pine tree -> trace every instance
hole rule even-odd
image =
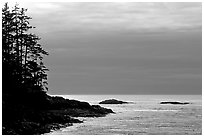
[[[46,72],[48,70],[43,63],[43,57],[49,54],[42,47],[39,43],[40,38],[36,35],[28,32],[34,27],[29,25],[29,20],[32,18],[26,15],[27,9],[21,8],[16,4],[13,9],[9,9],[7,2],[2,10],[2,69],[3,93],[13,92],[11,90],[20,90],[28,92],[29,91],[47,91],[47,76]]]

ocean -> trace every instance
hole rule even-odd
[[[90,118],[78,117],[78,119],[83,120],[83,123],[77,123],[72,126],[64,128],[48,133],[48,135],[202,135],[202,95],[58,95],[69,99],[73,99],[81,101],[86,101],[93,105],[97,104],[101,101],[108,99],[114,99],[131,102],[132,103],[126,104],[99,104],[103,107],[112,109],[116,114],[109,114],[104,117],[94,118]],[[190,102],[190,104],[184,105],[160,104],[161,101],[169,101]]]

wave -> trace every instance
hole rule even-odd
[[[143,110],[139,109],[136,109],[132,111],[149,111],[160,112],[171,111],[176,112],[180,110],[163,110],[149,109],[141,109]]]

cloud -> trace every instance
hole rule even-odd
[[[67,2],[63,3],[59,2],[60,3],[54,2],[56,3],[35,3],[27,5],[28,9],[30,9],[30,14],[37,20],[35,24],[43,30],[47,32],[56,32],[60,31],[82,33],[91,33],[96,31],[99,32],[114,31],[118,32],[125,31],[134,31],[138,32],[149,31],[174,30],[178,30],[201,29],[201,16],[202,12],[201,7],[201,3],[142,3],[97,3],[87,3],[89,2],[81,3],[73,3]]]

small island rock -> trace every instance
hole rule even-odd
[[[101,104],[125,104],[129,102],[120,101],[115,99],[108,99],[110,100],[105,100],[98,103]]]
[[[188,102],[160,102],[160,104],[173,104],[178,105],[176,104],[181,105],[191,104]]]

